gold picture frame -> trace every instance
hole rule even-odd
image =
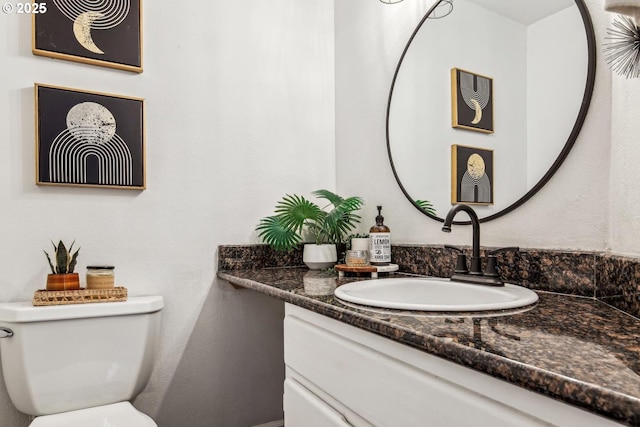
[[[45,6],[32,13],[32,53],[36,55],[119,69],[139,73],[143,72],[142,37],[142,0],[113,0],[109,2],[89,2],[78,0],[70,0],[63,2],[36,3]]]
[[[146,186],[146,165],[144,117],[144,99],[35,83],[34,88],[35,101],[36,185],[46,185],[145,190]]]
[[[457,204],[461,203],[475,205],[492,205],[494,202],[494,171],[493,150],[476,147],[466,146],[455,144],[451,146],[451,204]]]
[[[493,78],[457,68],[451,68],[451,87],[452,127],[457,128],[486,133],[494,133],[493,88]]]

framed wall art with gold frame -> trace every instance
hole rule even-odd
[[[491,205],[494,201],[494,171],[493,150],[453,144],[451,147],[451,170],[452,174],[451,183],[451,203],[456,205],[460,203],[482,205]]]
[[[32,54],[142,73],[142,0],[112,0],[108,2],[92,2],[84,0],[56,0],[44,3],[47,10],[32,14]]]
[[[451,69],[452,113],[452,127],[487,133],[494,133],[493,97],[493,79],[489,77],[484,76],[456,68]]]
[[[144,99],[40,84],[35,83],[36,161],[36,184],[145,190]]]

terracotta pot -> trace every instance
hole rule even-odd
[[[46,290],[51,291],[74,290],[80,289],[80,282],[78,273],[69,273],[67,274],[48,274],[47,277]]]

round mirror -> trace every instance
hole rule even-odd
[[[472,204],[482,222],[494,219],[511,211],[533,196],[552,176],[566,157],[577,137],[589,107],[595,79],[595,44],[593,26],[583,0],[454,0],[452,12],[439,19],[430,19],[441,1],[434,4],[417,26],[402,54],[394,76],[388,102],[386,132],[389,157],[395,177],[406,197],[419,209],[431,218],[441,221],[453,203]]]

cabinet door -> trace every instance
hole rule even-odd
[[[350,427],[351,425],[333,408],[295,380],[289,378],[284,381],[284,403],[285,425],[288,427]]]

